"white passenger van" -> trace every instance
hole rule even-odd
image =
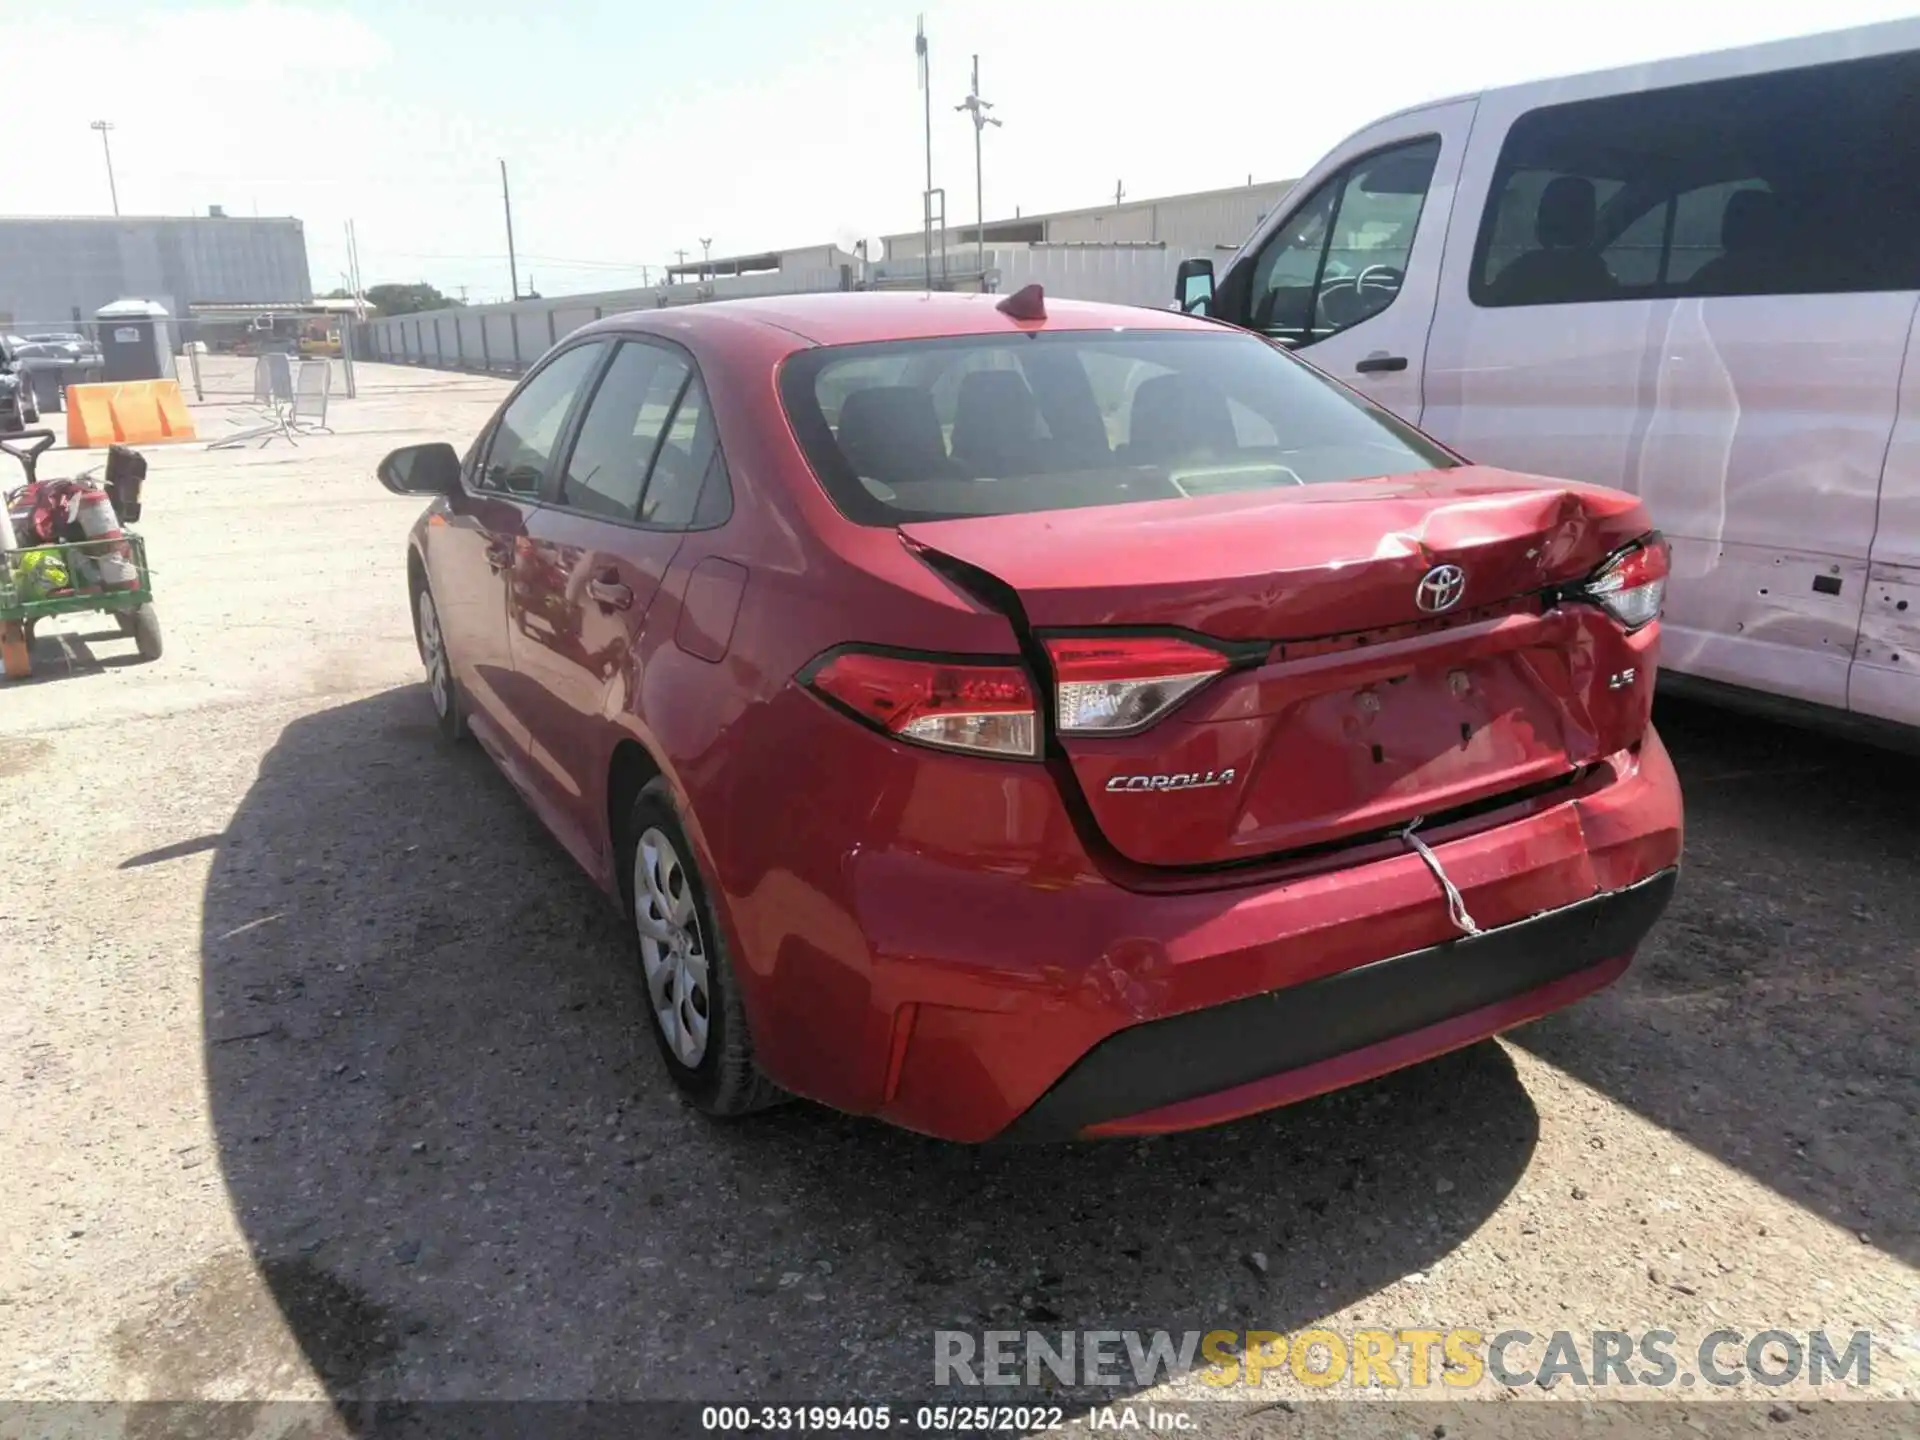
[[[1314,167],[1214,280],[1211,261],[1184,262],[1175,303],[1265,333],[1479,462],[1638,492],[1674,547],[1660,683],[1792,713],[1814,706],[1920,739],[1920,212],[1920,19],[1483,92],[1402,111],[1361,130]]]

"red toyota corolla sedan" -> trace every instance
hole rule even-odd
[[[1013,297],[823,294],[616,315],[571,335],[536,365],[471,447],[409,446],[380,467],[389,489],[434,497],[410,538],[410,601],[433,700],[447,735],[471,734],[633,923],[655,1038],[672,1079],[704,1111],[735,1115],[789,1092],[957,1141],[1150,1134],[1221,1122],[1407,1065],[1563,1006],[1615,980],[1673,892],[1683,836],[1677,779],[1649,719],[1668,551],[1631,495],[1473,466],[1257,336],[1176,313],[1047,300],[1032,289]]]

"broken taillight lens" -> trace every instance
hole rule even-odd
[[[1637,630],[1659,617],[1670,567],[1670,546],[1656,531],[1610,559],[1574,593],[1603,607],[1629,630]]]
[[[1175,637],[1147,635],[1049,637],[1044,644],[1056,678],[1057,728],[1064,734],[1113,735],[1134,732],[1159,719],[1232,664],[1228,656],[1215,649]]]
[[[815,668],[806,684],[858,718],[886,733],[940,748],[1022,757],[1038,755],[1038,718],[1034,690],[1023,667],[1001,663],[976,663],[847,649]]]

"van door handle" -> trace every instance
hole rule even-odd
[[[1355,371],[1364,374],[1405,371],[1408,366],[1408,359],[1403,356],[1389,355],[1384,352],[1375,352],[1357,362]]]
[[[590,580],[587,587],[588,596],[605,611],[626,610],[631,608],[634,596],[631,588],[618,581],[616,572],[608,570]]]

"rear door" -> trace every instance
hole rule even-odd
[[[516,666],[539,696],[527,714],[534,774],[555,814],[553,826],[590,867],[601,826],[594,808],[613,739],[605,715],[626,707],[643,680],[640,641],[656,596],[698,508],[703,480],[716,453],[710,411],[690,356],[676,346],[650,338],[622,340],[584,411],[564,464],[557,467],[546,505],[531,516],[519,570],[520,616],[512,636]]]
[[[1409,421],[1419,422],[1428,327],[1433,316],[1447,225],[1476,102],[1470,99],[1437,105],[1378,123],[1350,139],[1293,188],[1275,219],[1233,260],[1209,307],[1212,314],[1276,339]]]
[[[430,577],[455,675],[467,695],[481,739],[513,759],[524,756],[527,732],[521,713],[525,698],[515,676],[508,634],[509,582],[566,423],[605,348],[591,343],[562,352],[527,377],[470,454],[461,494],[449,501],[446,524],[431,527],[426,551]]]

